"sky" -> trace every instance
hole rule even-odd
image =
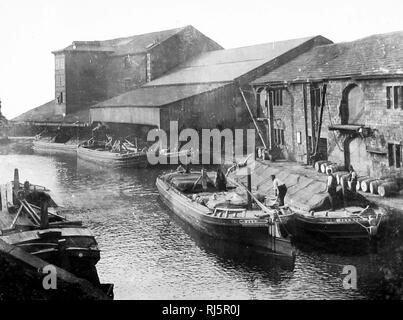
[[[226,48],[232,48],[268,42],[318,35],[322,35],[335,42],[351,41],[374,34],[403,30],[403,0],[372,1],[350,0],[327,1],[323,0],[275,0],[127,0],[0,0],[0,97],[3,114],[10,119],[24,112],[47,102],[54,98],[54,57],[51,52],[65,47],[77,40],[102,40],[122,37],[191,25]]]

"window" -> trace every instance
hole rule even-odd
[[[56,74],[55,81],[56,86],[59,87],[64,86],[65,82],[64,84],[64,75],[58,74]]]
[[[396,143],[395,148],[395,156],[396,164],[396,168],[400,168],[402,163],[401,162],[402,159],[401,148],[402,150],[401,145],[397,145]]]
[[[125,56],[123,60],[124,68],[127,69],[131,67],[131,60],[129,55],[127,56]]]
[[[284,129],[274,129],[274,141],[276,145],[285,145]]]
[[[389,143],[388,146],[388,154],[389,166],[394,166],[394,155],[393,148],[394,150],[393,146],[395,145]]]
[[[397,108],[403,109],[403,86],[387,86],[386,89],[386,95],[387,109],[391,109],[392,107],[395,109],[399,109]]]
[[[391,167],[400,168],[403,166],[402,157],[402,145],[400,144],[392,143],[388,143],[388,156],[389,166]]]
[[[277,89],[273,90],[270,90],[269,93],[269,98],[273,106],[282,106],[283,104],[283,89]]]
[[[65,68],[65,59],[63,55],[58,55],[60,56],[55,56],[55,69],[58,70],[64,70]]]
[[[388,86],[386,89],[387,90],[386,93],[387,105],[387,109],[390,109],[392,105],[391,95],[392,87]]]
[[[316,107],[320,107],[321,105],[321,89],[317,86],[319,85],[314,85],[310,87],[310,94],[311,106]]]
[[[397,109],[399,104],[399,93],[400,93],[399,91],[400,87],[395,86],[394,89],[394,108]]]
[[[302,134],[299,130],[297,133],[297,142],[298,144],[302,144]]]

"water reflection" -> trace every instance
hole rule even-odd
[[[155,179],[162,172],[162,168],[144,169],[107,169],[78,159],[73,155],[56,155],[48,156],[33,154],[29,150],[17,151],[9,148],[10,154],[0,153],[0,183],[11,180],[14,168],[19,168],[21,179],[27,179],[36,184],[45,185],[50,188],[56,201],[68,209],[68,214],[89,226],[97,238],[101,249],[101,259],[97,267],[101,281],[115,283],[115,299],[355,299],[399,297],[393,286],[402,280],[401,238],[396,238],[396,246],[385,244],[377,254],[362,253],[343,255],[321,251],[307,247],[298,248],[295,260],[282,260],[272,256],[259,254],[233,244],[205,237],[176,218],[160,201],[155,185]],[[355,265],[358,273],[358,290],[345,290],[342,285],[342,270],[344,265]],[[390,275],[386,281],[385,275]]]

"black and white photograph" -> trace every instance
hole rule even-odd
[[[1,0],[0,11],[0,303],[27,301],[160,301],[150,309],[163,319],[235,319],[248,316],[241,302],[288,300],[402,300],[403,294],[403,2],[399,0],[370,1],[174,0],[112,0]]]

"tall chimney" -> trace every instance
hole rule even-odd
[[[14,192],[17,193],[20,187],[19,177],[19,173],[18,168],[15,168],[14,175]]]

